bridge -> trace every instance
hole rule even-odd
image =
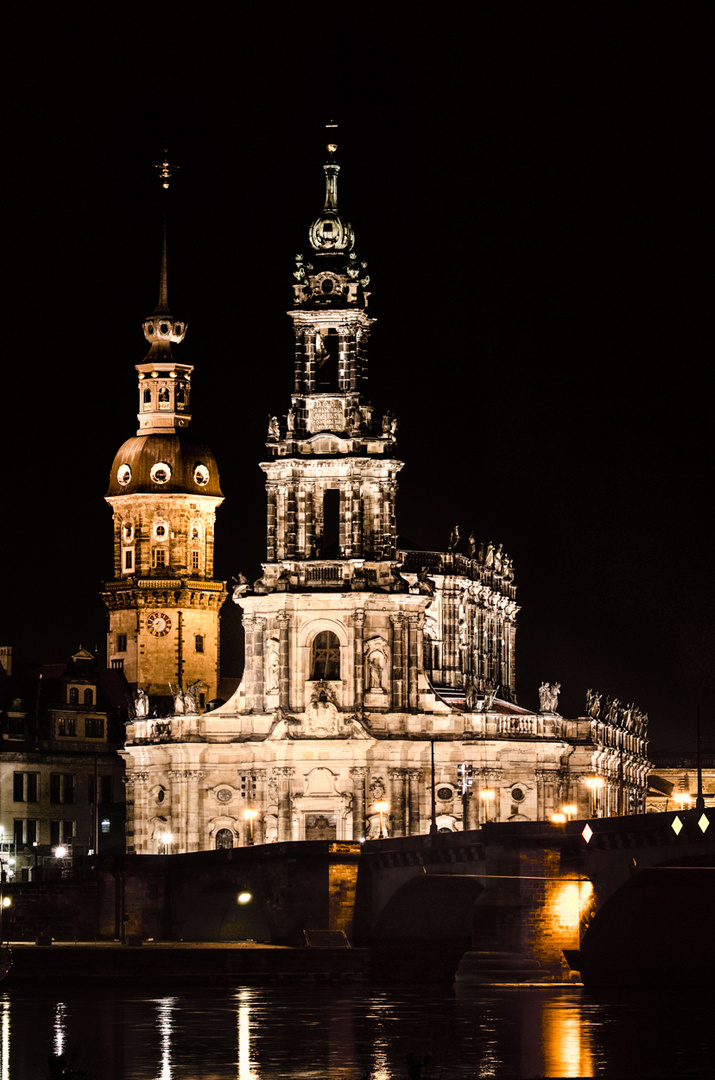
[[[306,929],[342,930],[355,945],[371,947],[375,971],[389,970],[391,977],[454,979],[464,983],[570,981],[578,970],[587,984],[618,981],[662,982],[687,977],[690,983],[711,979],[715,957],[711,928],[715,897],[715,808],[584,821],[491,823],[473,831],[372,840],[364,843],[321,841],[294,842],[167,856],[94,857],[83,881],[45,888],[42,909],[57,938],[71,921],[71,937],[141,940],[227,941],[250,940],[302,946]],[[25,918],[25,936],[33,936],[30,912],[39,908],[32,884],[13,886],[16,933]]]

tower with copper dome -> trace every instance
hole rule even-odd
[[[225,583],[214,579],[214,513],[223,500],[216,462],[209,446],[194,440],[189,430],[192,365],[174,360],[171,347],[184,341],[187,325],[174,319],[169,306],[165,218],[162,248],[159,299],[156,309],[142,324],[150,349],[143,361],[137,365],[139,398],[138,431],[119,448],[111,467],[107,500],[114,513],[114,576],[104,584],[103,598],[109,610],[108,665],[123,669],[131,688],[150,697],[168,697],[193,686],[196,702],[203,703],[217,696],[219,649],[219,610],[226,596]],[[161,170],[167,187],[170,168],[165,161]]]

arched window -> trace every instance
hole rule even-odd
[[[71,687],[69,690],[69,704],[78,704],[79,700],[79,692],[77,687]]]
[[[217,850],[233,848],[234,844],[234,834],[229,828],[222,828],[217,831],[215,839],[215,846]]]
[[[316,635],[313,641],[312,650],[311,679],[316,680],[340,680],[340,647],[338,637],[332,631],[322,631]]]
[[[85,689],[83,697],[85,705],[92,705],[94,702],[94,698],[92,689],[88,688]]]

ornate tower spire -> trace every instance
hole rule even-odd
[[[114,578],[105,583],[103,597],[109,610],[108,659],[113,667],[121,667],[132,689],[168,699],[193,686],[199,706],[216,696],[218,679],[219,609],[225,598],[225,583],[214,579],[214,512],[223,500],[216,462],[209,447],[193,440],[188,430],[191,365],[174,362],[171,345],[182,341],[187,325],[174,319],[170,311],[167,263],[166,191],[173,168],[165,157],[160,169],[164,215],[158,302],[154,313],[143,321],[144,335],[150,343],[149,353],[137,367],[139,383],[139,431],[119,448],[112,465],[107,500],[114,512]]]
[[[145,319],[143,325],[144,336],[150,343],[150,349],[142,364],[136,366],[139,379],[139,428],[137,434],[173,431],[187,427],[191,418],[189,409],[191,365],[174,363],[171,345],[181,343],[188,328],[184,322],[174,320],[169,307],[166,195],[164,197],[162,246],[158,302],[153,314]],[[168,191],[170,178],[178,167],[170,165],[165,150],[165,158],[162,164],[154,167],[159,169],[163,190]]]
[[[309,238],[311,245],[316,252],[336,252],[351,251],[354,245],[354,233],[349,223],[342,220],[338,212],[337,195],[337,179],[340,168],[335,159],[337,144],[334,140],[337,125],[331,123],[326,126],[330,140],[327,145],[328,159],[324,166],[326,184],[325,203],[321,213],[312,224],[309,231]]]

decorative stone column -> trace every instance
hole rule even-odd
[[[147,789],[146,784],[149,774],[145,772],[135,771],[127,774],[125,781],[127,793],[126,820],[127,849],[129,853],[145,854],[149,852],[147,844],[146,825],[148,820]]]
[[[290,691],[289,650],[289,633],[290,615],[281,612],[277,617],[277,621],[279,629],[279,702],[280,708],[289,709]]]
[[[277,516],[277,508],[276,489],[271,485],[266,485],[267,495],[267,562],[276,562],[276,538]]]
[[[404,682],[403,659],[403,613],[391,614],[392,632],[392,695],[391,708],[396,711],[403,707],[403,688]]]
[[[186,851],[196,851],[201,849],[200,807],[199,792],[199,785],[204,773],[199,770],[185,770],[184,775],[186,783],[185,850]]]
[[[169,853],[185,853],[187,849],[186,811],[187,803],[187,775],[185,769],[171,769],[167,772],[171,782],[170,806],[172,815],[168,830],[173,835],[172,843],[169,847]]]
[[[253,707],[256,711],[261,713],[265,711],[265,663],[264,646],[266,619],[256,616],[253,621],[252,646],[252,659]]]
[[[554,811],[554,798],[559,780],[559,774],[558,769],[541,768],[535,770],[535,775],[537,787],[537,820],[547,820]]]
[[[254,821],[254,844],[261,844],[265,842],[265,815],[267,800],[266,769],[256,769],[252,771],[256,781],[256,802],[254,808],[258,810],[258,814]]]
[[[246,676],[246,707],[249,712],[253,711],[255,707],[254,670],[254,630],[256,622],[255,617],[244,613],[242,621],[243,623],[245,646],[245,657],[244,668]]]
[[[352,780],[352,838],[355,842],[365,836],[365,782],[369,771],[367,767],[357,766],[350,769],[350,773]]]
[[[365,619],[365,611],[355,611],[352,616],[354,631],[354,649],[353,653],[354,671],[354,708],[361,715],[364,704],[364,643],[363,634]]]
[[[420,621],[420,615],[409,615],[408,619],[409,647],[408,670],[408,706],[411,711],[417,711],[418,705],[418,684],[419,656],[418,641]]]
[[[409,787],[408,792],[408,801],[409,835],[418,835],[421,831],[421,797],[423,786],[423,773],[421,769],[411,769],[407,771]]]
[[[390,785],[391,836],[405,836],[405,770],[401,768],[392,768],[387,771]]]
[[[291,840],[291,818],[292,814],[291,797],[291,779],[295,771],[293,767],[282,766],[274,768],[273,773],[277,780],[278,790],[277,838],[279,842]]]

